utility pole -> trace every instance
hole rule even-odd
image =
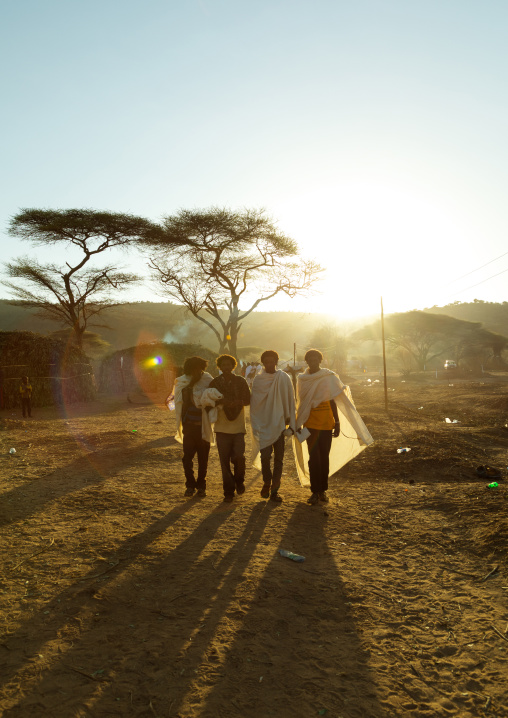
[[[382,337],[383,359],[384,381],[385,406],[385,410],[388,411],[388,405],[387,384],[386,363],[385,340],[384,323],[384,319],[383,300],[381,296],[381,319]]]

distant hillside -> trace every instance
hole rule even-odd
[[[141,302],[127,304],[107,310],[102,316],[101,321],[106,327],[90,327],[111,344],[112,351],[134,346],[139,342],[158,341],[185,343],[199,343],[215,352],[217,348],[216,339],[211,331],[201,322],[192,317],[183,307],[168,302],[164,303]],[[350,322],[337,321],[329,314],[315,314],[299,312],[257,312],[251,313],[243,325],[240,334],[239,346],[254,346],[275,348],[284,358],[292,356],[294,341],[299,347],[308,346],[312,335],[316,329],[337,322],[340,334],[346,336],[378,317],[366,317]],[[441,307],[428,308],[424,311],[439,314],[444,314],[467,321],[480,322],[486,329],[508,336],[508,301],[501,304],[476,301],[472,303],[456,303]],[[0,330],[7,331],[16,330],[35,331],[46,335],[62,327],[57,323],[36,317],[34,311],[27,308],[9,305],[6,300],[0,300]]]
[[[457,302],[441,307],[434,306],[423,311],[435,314],[444,314],[462,320],[474,322],[480,322],[487,330],[508,336],[508,302],[498,303],[493,303],[476,300],[474,302],[468,303],[461,303]]]
[[[199,343],[213,350],[217,349],[216,337],[204,324],[193,317],[180,306],[169,303],[140,302],[127,304],[105,311],[100,320],[104,327],[89,327],[112,345],[112,350],[135,346],[139,342],[160,341],[184,343]],[[243,324],[240,334],[239,346],[256,346],[275,349],[288,358],[292,355],[294,341],[301,347],[307,345],[316,328],[334,323],[334,318],[327,314],[314,314],[299,312],[253,312]],[[0,330],[23,330],[50,333],[62,327],[58,323],[36,317],[32,309],[9,305],[6,300],[0,300]],[[353,322],[338,322],[339,332],[346,335],[370,319]]]

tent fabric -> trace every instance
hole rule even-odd
[[[253,383],[250,407],[250,421],[252,432],[252,451],[251,460],[254,467],[261,471],[260,451],[264,448],[273,445],[279,438],[281,434],[286,428],[286,418],[288,418],[290,427],[294,432],[296,425],[294,392],[290,377],[283,371],[277,370],[273,373],[269,373],[264,370],[256,375]]]
[[[296,421],[297,431],[303,426],[309,417],[310,411],[325,401],[334,400],[337,406],[340,423],[340,436],[332,440],[332,447],[330,453],[330,476],[336,472],[374,441],[354,405],[350,388],[341,381],[337,374],[326,368],[322,368],[318,371],[311,374],[307,371],[297,376],[297,414]],[[293,447],[298,474],[302,487],[310,487],[310,478],[308,468],[308,454],[307,443],[299,441],[293,436]]]
[[[176,379],[174,387],[174,394],[175,414],[177,429],[175,438],[179,443],[183,443],[182,414],[183,401],[182,394],[183,389],[190,384],[192,377],[188,375],[182,375]],[[200,379],[193,387],[193,400],[195,405],[200,408],[200,402],[202,393],[209,385],[213,378],[208,372],[204,372]],[[208,441],[206,437],[202,420],[202,438]]]

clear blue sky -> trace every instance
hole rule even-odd
[[[506,72],[508,65],[508,3],[503,0],[258,0],[252,3],[241,0],[61,0],[19,0],[1,3],[0,42],[3,98],[0,212],[4,261],[27,252],[30,246],[7,237],[8,218],[24,207],[86,207],[130,212],[155,219],[184,207],[265,207],[299,243],[305,256],[314,256],[329,269],[320,293],[309,302],[271,303],[264,308],[305,308],[347,316],[377,312],[381,293],[388,312],[475,298],[505,302],[508,273],[464,292],[468,287],[508,268],[508,256],[461,280],[453,281],[508,250],[508,106]],[[147,290],[139,298],[156,298]],[[50,255],[34,250],[41,260]]]

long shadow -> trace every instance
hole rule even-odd
[[[168,715],[167,707],[175,698],[175,688],[180,685],[185,691],[193,675],[193,667],[202,657],[208,643],[206,636],[214,634],[218,624],[223,620],[236,587],[244,580],[244,574],[272,513],[272,508],[264,502],[250,512],[245,522],[234,508],[220,506],[190,531],[187,537],[169,550],[168,555],[160,561],[161,548],[148,556],[148,549],[165,529],[173,525],[176,519],[174,512],[122,546],[123,554],[131,547],[130,560],[122,564],[122,573],[129,565],[131,573],[100,590],[100,602],[88,591],[79,618],[82,630],[67,652],[43,672],[33,691],[4,712],[2,716],[67,716],[84,706],[91,716],[112,715],[144,715],[142,708],[148,709],[152,695],[168,705],[160,715]],[[226,522],[225,529],[241,533],[226,554],[210,553],[209,545]],[[25,624],[20,637],[44,627],[40,616],[29,625]],[[49,610],[55,609],[65,598],[66,593],[55,600]],[[56,686],[63,687],[61,675],[65,675],[65,689],[56,692]],[[41,649],[31,642],[30,655]],[[166,532],[167,543],[171,545],[171,532]],[[206,595],[202,589],[205,574],[207,589]],[[133,563],[135,557],[146,560]]]
[[[77,458],[65,466],[58,469],[47,475],[22,484],[0,495],[0,526],[30,517],[44,510],[47,506],[72,493],[86,487],[102,484],[105,478],[111,478],[123,473],[131,467],[141,464],[145,454],[155,449],[176,446],[177,442],[170,437],[163,437],[134,447],[113,449],[105,448]],[[181,462],[181,456],[175,452],[164,457],[165,464]]]
[[[208,686],[198,678],[187,686],[187,693],[180,692],[174,702],[173,710],[201,704],[195,716],[241,716],[247,718],[325,715],[364,718],[379,718],[385,714],[376,696],[375,684],[368,665],[368,659],[349,608],[348,599],[337,564],[327,546],[324,516],[298,504],[279,543],[281,548],[296,548],[307,555],[305,563],[296,563],[275,554],[269,562],[255,591],[248,610],[223,659],[221,675],[217,675]]]
[[[36,655],[48,640],[48,626],[51,625],[50,632],[57,636],[70,618],[78,614],[81,608],[90,602],[101,585],[101,576],[105,576],[109,579],[118,579],[138,560],[148,555],[150,545],[155,542],[192,508],[192,502],[187,501],[175,507],[166,515],[149,526],[142,532],[134,535],[120,545],[116,551],[116,563],[103,572],[95,566],[87,574],[59,593],[44,606],[45,611],[43,615],[35,614],[31,620],[25,622],[15,631],[9,634],[3,645],[7,647],[9,654],[2,654],[6,660],[7,670],[1,671],[0,676],[8,679],[23,666],[25,659],[20,656],[17,660],[11,652],[21,645],[30,644],[30,655]],[[48,615],[52,617],[45,620],[44,615]],[[55,615],[59,617],[55,622]]]

